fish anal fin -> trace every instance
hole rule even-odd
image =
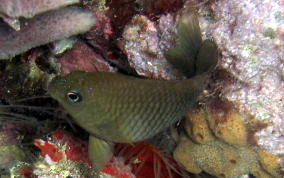
[[[90,135],[89,138],[89,157],[91,160],[93,164],[94,170],[98,173],[100,173],[103,169],[109,162],[113,156],[114,147],[114,143],[100,139]]]

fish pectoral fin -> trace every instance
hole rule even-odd
[[[100,139],[90,135],[89,138],[89,158],[91,159],[94,169],[97,173],[100,173],[103,169],[109,162],[111,159],[113,155],[114,147],[114,143]]]

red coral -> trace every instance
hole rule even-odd
[[[186,177],[186,176],[175,160],[171,157],[165,154],[160,150],[154,146],[146,142],[138,142],[133,145],[127,144],[117,144],[116,149],[115,156],[122,156],[125,160],[125,164],[131,165],[132,171],[136,176],[138,178],[144,178],[149,177],[158,178],[156,177],[163,178],[177,178]]]
[[[85,142],[73,136],[65,131],[58,129],[54,132],[53,133],[53,137],[54,141],[58,142],[63,145],[67,144],[66,145],[65,153],[68,160],[76,162],[81,162],[86,164],[90,166],[92,166],[92,164],[88,156],[88,146],[87,142]]]
[[[117,177],[124,178],[134,178],[134,174],[138,178],[154,177],[165,178],[180,178],[186,176],[178,165],[173,159],[172,157],[166,155],[161,151],[157,148],[145,142],[138,142],[133,145],[127,144],[116,144],[114,157],[109,164],[103,169],[102,173]],[[63,130],[58,129],[52,133],[52,142],[45,141],[38,139],[35,140],[35,145],[39,147],[42,151],[41,155],[45,158],[47,154],[53,161],[57,162],[65,158],[68,160],[75,162],[80,162],[88,164],[91,168],[92,164],[88,156],[88,146],[87,142],[82,140]]]
[[[63,159],[64,155],[66,156],[66,159],[75,162],[81,162],[91,166],[93,165],[88,157],[88,146],[87,142],[85,142],[73,136],[65,131],[58,129],[57,130],[53,132],[53,135],[52,142],[44,141],[40,139],[36,139],[35,141],[35,145],[41,149],[41,156],[46,157],[47,154],[54,162],[58,162]]]
[[[53,160],[51,161],[58,162],[63,159],[63,154],[53,143],[41,140],[42,139],[35,139],[35,145],[39,148],[41,149],[41,155],[42,157],[46,157],[46,155],[47,155]]]
[[[134,176],[131,172],[131,169],[129,165],[125,165],[123,159],[118,159],[114,157],[111,161],[111,162],[106,165],[106,166],[102,171],[102,173],[108,174],[108,175],[121,178],[134,178]]]
[[[30,168],[24,168],[20,170],[20,174],[21,178],[29,178],[33,177],[32,172],[34,171]]]

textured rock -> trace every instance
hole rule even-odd
[[[119,44],[121,49],[127,56],[131,67],[133,67],[139,75],[157,79],[173,79],[177,78],[181,76],[180,72],[171,65],[166,59],[163,54],[166,49],[164,49],[165,46],[159,44],[164,43],[169,43],[173,41],[173,38],[170,39],[162,38],[168,41],[160,41],[160,34],[154,22],[151,22],[146,16],[138,15],[133,17],[133,18],[125,27],[122,40]],[[167,21],[172,20],[171,24],[175,23],[171,15],[163,18],[163,20]],[[166,26],[169,28],[175,28],[172,26]],[[161,27],[165,27],[162,24]],[[166,31],[165,29],[162,30]]]
[[[93,51],[91,47],[90,47],[82,41],[78,41],[71,50],[68,51],[57,59],[57,64],[58,62],[61,66],[61,75],[65,75],[75,70],[82,70],[88,72],[95,72],[100,71],[109,72],[113,72],[114,70],[101,56]]]
[[[217,44],[221,54],[220,62],[210,81],[210,86],[208,87],[209,95],[219,95],[227,100],[232,102],[235,108],[237,113],[253,116],[244,118],[244,123],[254,123],[255,127],[251,128],[257,130],[255,134],[250,135],[250,143],[260,147],[271,153],[280,155],[284,153],[284,127],[283,123],[284,113],[284,83],[283,79],[284,73],[284,54],[283,50],[284,32],[284,18],[283,1],[277,0],[272,0],[258,1],[248,0],[241,1],[231,0],[229,1],[220,1],[209,4],[211,11],[205,8],[201,8],[200,13],[205,14],[205,18],[201,18],[200,21],[204,36],[212,36]],[[259,122],[267,126],[256,128]],[[208,15],[213,18],[208,20]]]

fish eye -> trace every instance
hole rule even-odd
[[[69,91],[68,93],[67,91],[66,98],[69,103],[78,103],[82,101],[82,95],[80,93],[73,91]]]

